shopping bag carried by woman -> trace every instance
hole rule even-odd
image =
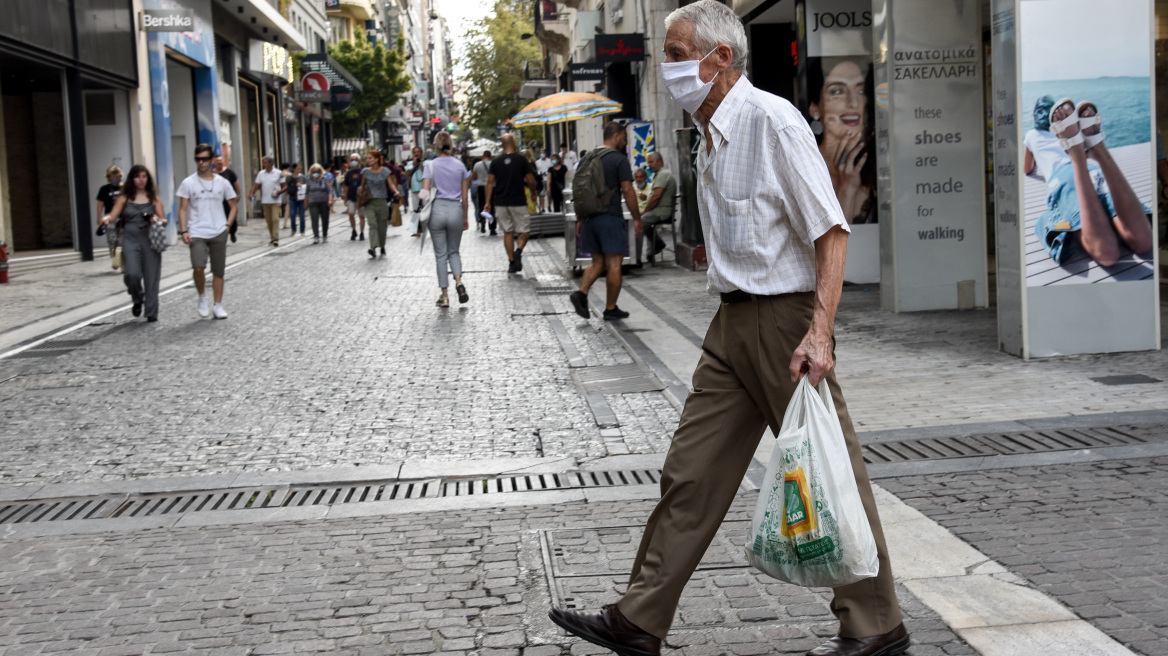
[[[879,565],[876,546],[858,491],[838,416],[826,380],[821,381],[817,391],[804,375],[789,403],[757,501],[746,551],[749,563],[775,578],[805,587],[837,587],[877,575]]]

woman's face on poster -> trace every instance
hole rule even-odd
[[[812,115],[819,114],[824,127],[825,136],[841,139],[849,131],[863,130],[865,126],[867,104],[868,100],[865,93],[865,73],[857,63],[850,61],[843,61],[834,66],[825,77],[819,103],[811,106]]]

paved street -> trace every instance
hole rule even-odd
[[[228,321],[199,320],[189,287],[163,297],[159,324],[144,324],[123,311],[0,361],[0,499],[38,498],[319,484],[344,480],[386,491],[366,504],[342,499],[273,510],[238,510],[67,521],[10,523],[0,508],[0,654],[280,653],[577,655],[603,653],[551,626],[545,612],[551,603],[593,608],[619,592],[657,488],[651,483],[485,495],[494,474],[657,471],[679,416],[670,380],[686,385],[715,302],[704,294],[704,275],[665,265],[633,272],[620,303],[634,315],[619,325],[571,314],[558,236],[531,242],[522,276],[508,276],[500,239],[467,232],[462,246],[470,304],[438,310],[432,250],[392,227],[387,258],[371,261],[337,215],[331,244],[290,243],[260,258],[237,257],[227,279]],[[1011,650],[1005,636],[1083,635],[1083,654],[1168,654],[1165,497],[1168,451],[1152,438],[1129,448],[1157,455],[1121,458],[1102,448],[1043,454],[1047,465],[1004,454],[980,471],[941,471],[956,460],[923,461],[877,483],[914,655],[1045,653]],[[993,311],[893,315],[879,311],[876,288],[848,288],[837,326],[841,381],[865,440],[1018,431],[1004,424],[1093,422],[1100,427],[1164,423],[1168,362],[1163,352],[1023,361],[997,353]],[[755,499],[754,472],[747,479],[723,528],[686,593],[669,645],[682,654],[801,654],[835,631],[826,593],[779,584],[745,566],[740,551]],[[586,375],[612,365],[629,365],[661,383],[651,391],[612,391]],[[397,483],[445,480],[467,497],[389,499]],[[14,327],[83,303],[35,304],[5,300]],[[1049,614],[1044,621],[1013,612],[1011,590]],[[1141,373],[1155,382],[1108,386],[1092,378]],[[936,595],[933,590],[995,589],[985,605],[972,593]],[[163,257],[178,273],[187,253],[180,245]]]

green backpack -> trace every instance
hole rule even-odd
[[[602,162],[603,157],[610,153],[617,153],[615,149],[604,147],[586,153],[573,177],[573,205],[578,221],[608,212],[615,188],[608,188],[605,183],[604,168]]]

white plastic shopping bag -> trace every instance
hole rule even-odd
[[[748,560],[753,566],[775,578],[805,587],[837,587],[877,575],[879,566],[875,542],[859,495],[838,416],[826,380],[821,381],[817,392],[805,375],[799,383],[786,411],[756,506],[746,550]]]

